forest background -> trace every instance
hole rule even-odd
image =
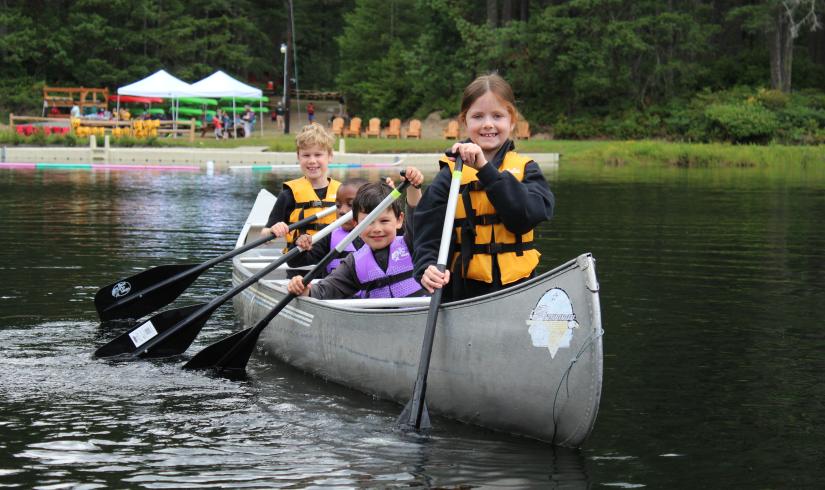
[[[219,69],[260,86],[270,80],[281,86],[284,59],[279,48],[285,42],[296,55],[289,75],[301,89],[341,91],[350,113],[366,118],[422,118],[437,110],[447,117],[457,114],[462,88],[477,75],[497,70],[514,86],[520,111],[536,130],[564,139],[626,139],[661,138],[675,141],[804,144],[825,144],[825,31],[822,27],[825,0],[680,0],[359,0],[273,1],[215,0],[191,3],[181,0],[1,0],[0,15],[0,111],[33,114],[41,112],[42,85],[108,87],[113,90],[163,68],[185,81],[195,81]]]

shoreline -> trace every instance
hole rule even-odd
[[[177,167],[188,166],[208,170],[213,169],[226,170],[238,167],[251,169],[261,166],[293,168],[297,163],[296,153],[292,152],[269,152],[263,147],[243,147],[234,149],[158,148],[130,148],[92,145],[85,147],[3,147],[0,153],[0,168],[52,168],[86,166],[106,168],[110,167],[144,169],[155,167]],[[425,168],[434,164],[442,154],[436,153],[345,153],[336,151],[331,164],[340,168],[375,167],[394,166],[402,164]],[[538,164],[558,165],[559,153],[530,154]]]

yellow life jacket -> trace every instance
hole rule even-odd
[[[284,186],[291,188],[295,201],[295,206],[288,218],[288,224],[294,223],[308,216],[314,215],[330,206],[335,206],[337,192],[341,182],[330,178],[325,199],[319,198],[308,179],[302,177],[284,183]],[[302,234],[313,234],[336,219],[336,213],[331,213],[302,228],[294,230],[286,236],[287,243],[291,244]]]
[[[505,285],[530,276],[538,264],[541,255],[533,243],[533,231],[518,235],[512,233],[501,222],[479,181],[475,169],[463,166],[460,194],[456,207],[455,222],[455,232],[457,248],[450,263],[450,269],[454,271],[460,266],[465,278],[488,283],[493,283],[493,256],[496,257],[501,284]],[[506,153],[498,172],[509,171],[519,181],[523,180],[526,165],[531,159],[511,151]],[[444,158],[439,163],[454,168],[454,162]]]

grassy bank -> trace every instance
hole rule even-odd
[[[663,165],[685,167],[703,167],[716,166],[749,167],[770,165],[774,163],[805,165],[825,165],[825,148],[820,146],[752,145],[674,143],[657,140],[624,141],[538,140],[527,140],[516,142],[518,150],[526,154],[537,153],[561,153],[563,162],[590,161],[604,162],[610,165]],[[112,146],[135,147],[185,147],[230,149],[249,146],[265,148],[270,151],[289,152],[295,151],[294,135],[278,135],[235,140],[216,140],[209,138],[197,138],[193,144],[186,139],[156,138],[141,140],[130,138],[112,138]],[[345,142],[346,151],[350,153],[435,153],[443,151],[451,145],[452,141],[440,139],[405,140],[385,139],[348,138]],[[72,136],[24,137],[10,131],[0,131],[0,145],[53,146],[85,146],[89,141]],[[334,148],[338,150],[340,143],[336,140]]]

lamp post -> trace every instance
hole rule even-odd
[[[290,37],[291,34],[288,31],[287,39],[287,43],[281,43],[280,50],[284,57],[284,70],[283,93],[282,103],[284,114],[284,134],[289,134],[290,130],[290,110],[289,108],[290,104],[288,88],[288,69],[289,71],[288,57]]]
[[[287,55],[286,57],[287,49],[287,44],[283,42],[280,46],[280,52],[284,55],[283,84],[283,89],[282,104],[285,104],[287,83]]]

